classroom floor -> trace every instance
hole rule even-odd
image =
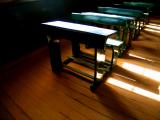
[[[140,36],[136,40],[132,42],[132,46],[124,56],[118,59],[117,64],[111,73],[97,89],[94,93],[90,91],[90,83],[67,73],[63,72],[60,74],[56,74],[51,71],[50,60],[47,46],[45,46],[19,59],[7,64],[0,68],[0,119],[3,120],[160,120],[160,55],[160,19],[156,17],[152,17],[150,20],[150,24],[145,27],[141,32]],[[65,39],[62,43],[62,49],[63,59],[67,57],[71,53],[69,44]]]

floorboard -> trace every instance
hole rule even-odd
[[[90,91],[90,82],[72,75],[64,71],[62,73],[58,74],[52,72],[50,64],[49,52],[47,46],[41,48],[36,51],[21,58],[5,65],[0,68],[0,119],[5,120],[160,120],[160,97],[158,88],[160,85],[160,81],[159,77],[160,73],[160,34],[156,32],[144,30],[150,26],[146,26],[141,33],[137,40],[132,42],[132,46],[125,55],[120,58],[118,58],[117,65],[113,70],[104,80],[94,93]],[[62,53],[62,59],[64,60],[67,56],[71,55],[70,43],[63,39],[61,43]],[[143,94],[147,91],[159,97],[159,100],[147,97]],[[160,22],[159,19],[151,18],[150,22],[160,26]],[[124,82],[123,86],[129,85],[133,87],[121,88],[119,85]],[[121,81],[117,84],[111,84],[110,80]],[[140,94],[134,92],[135,89],[141,89]],[[160,28],[156,28],[157,29],[160,33]]]

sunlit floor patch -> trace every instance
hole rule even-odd
[[[142,75],[149,78],[158,82],[160,82],[160,78],[159,75],[160,77],[160,72],[150,69],[146,68],[133,64],[125,62],[122,64],[122,66],[123,68],[138,74],[141,75]]]
[[[108,78],[108,80],[106,82],[108,83],[116,86],[124,89],[132,92],[146,97],[159,101],[160,101],[160,95],[154,93],[143,89],[129,84],[118,80],[113,78]]]

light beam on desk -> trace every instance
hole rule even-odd
[[[85,32],[87,32],[99,35],[107,36],[111,34],[116,33],[116,31],[114,30],[102,28],[88,25],[81,24],[69,22],[61,21],[50,21],[52,22],[41,23],[44,25],[59,27],[73,30],[74,27],[74,30]]]

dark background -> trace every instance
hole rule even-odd
[[[40,23],[47,21],[58,19],[61,20],[68,20],[71,12],[90,11],[96,11],[97,6],[109,6],[113,3],[119,3],[123,2],[123,0],[0,0],[0,65],[1,65],[10,61],[14,59],[16,59],[30,52],[31,52],[40,47],[47,44],[47,42],[46,38],[43,33],[40,26]],[[153,9],[152,15],[156,15],[160,12],[159,8],[160,6],[158,2],[159,1],[154,0],[155,5]],[[154,1],[148,0],[142,0],[145,2],[152,2]],[[130,0],[126,0],[124,1],[129,1]]]

